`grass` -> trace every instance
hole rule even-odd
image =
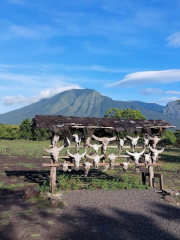
[[[18,162],[20,163],[16,163],[16,165],[21,166],[28,168],[37,168],[37,165],[29,163]]]
[[[97,178],[95,177],[87,178],[78,176],[66,175],[64,174],[57,177],[58,186],[59,190],[77,190],[81,189],[94,190],[100,189],[105,190],[129,189],[135,188],[138,189],[147,189],[150,187],[143,185],[136,177],[125,175],[127,176],[115,177],[110,177],[106,174],[99,172],[99,176]]]
[[[22,187],[25,185],[22,183],[8,185],[4,185],[4,183],[0,183],[0,189],[2,190],[3,189],[14,190],[20,188],[18,187]]]
[[[134,170],[134,166],[130,166],[127,172],[127,176],[124,176],[124,172],[122,175],[122,169],[107,170],[106,174],[113,178],[110,180],[105,179],[101,179],[101,181],[94,176],[94,178],[86,178],[90,180],[88,182],[81,177],[80,180],[73,178],[68,179],[69,183],[66,185],[61,185],[62,188],[74,189],[75,190],[80,188],[92,190],[93,189],[121,189],[126,188],[128,189],[134,187],[138,188],[137,180],[139,184],[141,181],[141,173],[137,174]],[[51,141],[40,141],[12,140],[14,141],[6,140],[0,140],[0,153],[11,156],[14,160],[16,166],[36,169],[37,165],[31,163],[31,157],[41,158],[43,154],[50,155],[44,152],[43,147],[50,149],[49,145]],[[180,164],[180,149],[165,148],[165,149],[161,155],[161,160],[158,162],[162,163],[161,172],[155,166],[155,171],[164,175],[164,185],[166,189],[180,189],[180,183],[179,178],[177,174]],[[28,156],[29,154],[29,163],[17,162],[19,155],[27,155],[27,149],[29,149]],[[21,184],[12,184],[6,187],[4,183],[0,183],[0,189],[6,188],[11,189],[15,189],[24,186]],[[119,148],[112,148],[108,147],[106,154],[108,155],[113,152],[117,156],[119,152]],[[43,185],[38,188],[43,191],[49,191],[49,184],[46,180]],[[82,142],[79,154],[84,153],[85,149]],[[123,158],[117,158],[115,162],[122,162],[127,160]],[[60,155],[65,155],[67,150],[65,147],[60,153]],[[76,149],[71,146],[70,151],[71,153],[75,153]],[[9,153],[3,152],[8,145],[9,149]],[[122,155],[127,155],[126,150],[127,149],[123,149]],[[87,154],[94,150],[92,148],[88,148]],[[135,149],[135,151],[140,152],[143,150],[141,149]],[[0,173],[5,176],[6,174],[4,170]],[[58,142],[59,147],[64,142]],[[49,162],[49,159],[44,159],[45,162]],[[59,159],[59,162],[65,161],[63,159]],[[131,178],[135,183],[133,186]],[[35,156],[34,155],[37,149],[37,155]],[[146,148],[146,153],[150,152]],[[9,165],[3,167],[7,169]],[[98,153],[100,156],[100,148]],[[81,162],[82,162],[86,159],[82,159]],[[126,182],[127,186],[124,186]],[[128,148],[127,150],[132,151]],[[91,142],[94,144],[94,141]],[[105,160],[108,162],[108,159]],[[112,144],[115,145],[116,143]]]

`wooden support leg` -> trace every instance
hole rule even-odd
[[[160,190],[163,190],[163,175],[161,173],[159,178],[160,182]]]
[[[146,183],[146,173],[144,172],[142,172],[142,180],[144,186]]]
[[[148,168],[149,176],[149,184],[150,188],[154,188],[154,167],[153,166],[149,166]]]
[[[50,192],[53,193],[54,193],[54,191],[56,187],[56,167],[50,167]]]
[[[50,192],[53,193],[54,193],[54,191],[56,187],[56,166],[54,167],[55,166],[51,167],[50,168]],[[51,160],[51,164],[54,163],[52,159]]]

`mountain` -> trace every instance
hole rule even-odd
[[[137,101],[117,101],[110,98],[102,95],[98,92],[94,90],[90,89],[74,89],[72,90],[66,91],[58,94],[48,99],[44,99],[40,101],[19,109],[8,112],[9,113],[0,114],[0,122],[7,124],[20,124],[24,119],[28,118],[32,119],[36,115],[59,115],[70,116],[93,117],[103,117],[105,112],[110,108],[114,108],[123,109],[128,108],[135,109],[139,109],[142,113],[148,119],[159,119],[164,120],[180,128],[180,111],[175,106],[175,102],[168,103],[166,107],[161,106],[157,104],[152,103],[148,103]],[[179,111],[178,114],[172,111]]]

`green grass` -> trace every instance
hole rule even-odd
[[[43,147],[50,149],[49,145],[51,141],[40,141],[12,140],[14,141],[6,140],[0,140],[0,153],[2,154],[11,156],[14,160],[16,166],[22,167],[32,168],[36,169],[37,165],[31,163],[31,157],[42,158],[43,154],[49,155],[49,153],[44,152]],[[99,180],[94,177],[93,179],[88,177],[87,179],[91,179],[90,182],[83,182],[81,177],[80,182],[81,180],[80,186],[77,185],[79,180],[71,179],[69,184],[69,189],[76,189],[81,187],[88,189],[99,189],[122,188],[127,188],[132,187],[132,183],[129,183],[124,187],[124,182],[128,183],[127,182],[127,177],[129,182],[131,182],[131,179],[136,182],[136,178],[141,183],[141,171],[137,174],[134,169],[134,166],[130,166],[125,177],[121,168],[112,170],[108,169],[106,172],[107,175],[111,177],[112,175],[114,180],[101,179],[102,184],[99,183]],[[180,181],[178,182],[179,178],[177,174],[180,164],[180,149],[165,148],[165,149],[161,155],[160,163],[162,163],[161,172],[155,166],[154,173],[160,173],[164,175],[164,182],[165,188],[177,189],[178,191],[180,188]],[[18,155],[27,155],[27,149],[29,149],[28,155],[30,160],[29,163],[18,162]],[[6,188],[11,189],[15,189],[24,186],[21,184],[12,184],[6,187],[4,183],[0,183],[0,189]],[[113,152],[117,156],[119,152],[119,148],[112,148],[108,147],[107,149],[106,156]],[[43,186],[39,188],[44,191],[49,191],[49,185],[47,181]],[[83,146],[83,143],[81,143],[80,154],[84,153],[85,149]],[[127,160],[123,158],[117,158],[115,162],[122,162]],[[64,156],[67,150],[65,147],[59,154]],[[6,174],[4,170],[9,168],[7,164],[2,171],[1,174],[5,176]],[[71,146],[70,150],[71,154],[76,152],[75,148]],[[3,152],[8,145],[9,147],[9,153]],[[123,149],[122,155],[127,155],[126,149]],[[88,148],[87,154],[94,150],[92,148]],[[44,162],[50,162],[50,159],[44,159]],[[135,149],[135,151],[140,152],[143,150],[141,149]],[[58,146],[63,144],[62,140],[61,142],[58,142]],[[37,149],[37,155],[35,156],[33,155]],[[150,149],[146,149],[146,153],[148,153]],[[59,162],[63,162],[63,159],[59,159]],[[92,141],[92,145],[93,144],[98,142]],[[18,151],[23,147],[21,152]],[[132,151],[129,147],[127,150]],[[80,161],[84,162],[85,158]],[[101,150],[99,148],[99,156]],[[110,160],[106,159],[106,163]],[[138,189],[137,183],[135,185]],[[117,145],[115,142],[113,145]],[[43,171],[46,168],[42,168]],[[118,177],[121,181],[117,179]],[[111,184],[112,180],[114,182]],[[67,186],[63,187],[65,186],[62,187],[67,188]],[[160,149],[163,147],[159,147]],[[94,181],[97,183],[92,182]],[[71,182],[74,181],[74,183]]]
[[[5,189],[14,190],[20,188],[18,187],[22,187],[25,185],[22,183],[8,185],[4,185],[4,183],[0,183],[0,189]]]
[[[66,175],[64,174],[57,177],[58,185],[59,190],[77,190],[81,189],[94,190],[98,189],[107,190],[128,189],[136,188],[137,189],[147,189],[150,187],[144,185],[139,181],[137,177],[131,176],[125,175],[127,176],[115,177],[110,177],[106,174],[100,173],[100,174],[97,178],[95,177],[87,178],[78,176]]]
[[[37,165],[29,163],[18,162],[20,163],[16,163],[16,165],[25,167],[30,168],[37,168]]]

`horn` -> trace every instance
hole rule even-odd
[[[128,136],[125,137],[128,138],[131,140],[132,140],[132,137]]]
[[[61,151],[64,147],[64,145],[63,145],[59,147],[58,150],[59,151]]]
[[[154,150],[149,144],[149,148],[153,153],[154,151]]]
[[[126,150],[126,151],[128,154],[129,155],[134,157],[134,153],[132,153]]]
[[[72,154],[68,151],[67,150],[68,155],[74,158],[74,155]]]
[[[140,156],[143,155],[144,151],[145,153],[145,148],[143,151],[139,153]]]
[[[164,151],[164,147],[163,149],[157,151],[160,153],[162,153]]]
[[[52,149],[49,150],[43,147],[44,150],[49,153],[52,153]]]
[[[98,141],[103,141],[103,138],[100,138],[94,135],[92,135],[93,138]]]
[[[110,141],[116,140],[116,135],[115,137],[109,138],[107,139]]]

